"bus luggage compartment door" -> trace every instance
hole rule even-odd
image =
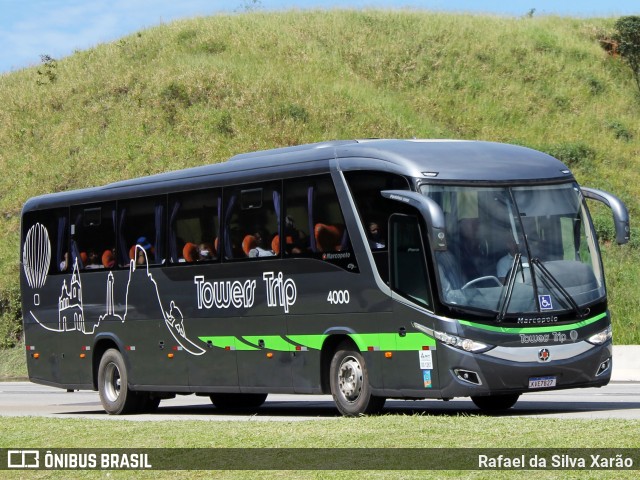
[[[291,344],[282,338],[282,333],[287,331],[284,317],[279,315],[272,315],[264,317],[243,317],[235,320],[238,333],[244,331],[245,335],[238,335],[237,354],[238,375],[241,390],[251,391],[252,388],[257,389],[276,391],[292,391],[291,358]],[[255,334],[246,336],[247,331]]]

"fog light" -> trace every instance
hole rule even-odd
[[[464,382],[470,383],[476,385],[482,385],[479,375],[475,372],[461,369],[454,369],[454,373],[458,379]]]
[[[600,364],[596,373],[596,377],[597,377],[608,371],[611,365],[611,358],[607,358],[605,361]]]

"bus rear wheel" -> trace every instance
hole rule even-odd
[[[101,358],[98,371],[98,386],[99,394],[103,408],[109,415],[116,415],[133,413],[137,410],[139,403],[136,393],[128,389],[128,375],[123,357],[119,351],[115,349],[108,349]]]
[[[481,409],[487,411],[493,411],[506,410],[514,406],[517,401],[518,401],[520,394],[507,394],[503,395],[477,396],[471,398],[474,404]]]
[[[359,352],[352,350],[351,345],[342,345],[338,349],[332,359],[330,367],[330,387],[334,401],[339,411],[345,416],[351,417],[366,414],[376,414],[382,409],[386,400],[385,398],[372,395],[365,360]]]
[[[256,410],[264,403],[267,397],[267,394],[248,394],[226,393],[216,393],[209,395],[212,402],[218,409],[226,411],[237,411]]]

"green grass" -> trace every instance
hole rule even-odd
[[[20,209],[27,198],[39,194],[90,186],[180,168],[218,162],[240,152],[331,139],[381,137],[441,137],[490,140],[522,144],[550,152],[569,164],[580,183],[612,191],[628,203],[633,219],[640,210],[640,124],[638,120],[640,98],[629,68],[603,51],[597,39],[613,25],[613,19],[578,19],[551,17],[514,18],[401,11],[332,11],[229,14],[169,23],[43,65],[0,76],[0,294],[0,304],[18,288]],[[640,298],[638,243],[622,251],[607,247],[605,262],[618,343],[640,343],[638,310],[633,298]],[[597,222],[603,235],[610,231],[611,219],[602,212]],[[1,312],[3,322],[12,322],[19,313],[15,308]]]
[[[387,415],[387,416],[352,419],[343,418],[295,422],[265,422],[255,421],[235,422],[211,421],[150,422],[52,419],[46,418],[4,418],[0,424],[0,448],[6,448],[134,448],[390,448],[525,448],[532,453],[541,448],[640,448],[640,422],[617,420],[560,420],[556,419],[435,416],[424,415],[416,416]],[[524,478],[527,472],[396,472],[392,471],[370,472],[225,472],[207,472],[216,478],[261,478],[266,475],[287,478],[351,478],[355,477],[394,478],[439,478],[443,476],[454,478]],[[545,478],[635,478],[635,472],[561,472],[545,471]],[[38,472],[35,478],[63,478],[66,472]],[[146,472],[147,478],[173,478],[177,473],[165,472]],[[192,472],[179,475],[188,478],[202,478],[205,472]],[[87,477],[103,477],[106,473],[90,472]],[[124,475],[118,472],[109,472],[108,477],[119,478]]]
[[[610,308],[612,312],[614,343],[619,345],[630,344],[640,344],[640,296],[638,290],[638,281],[640,274],[638,267],[640,263],[640,251],[627,247],[610,247],[603,249],[603,259],[606,271],[606,279],[609,296]]]
[[[26,363],[26,358],[24,346],[21,344],[14,348],[4,349],[0,349],[0,381],[23,380],[28,378]]]

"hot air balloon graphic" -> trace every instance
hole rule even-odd
[[[51,245],[47,229],[41,223],[37,223],[28,230],[25,240],[23,250],[23,267],[27,283],[32,289],[38,289],[42,287],[46,281],[51,259]],[[34,304],[39,305],[39,294],[34,293]]]

